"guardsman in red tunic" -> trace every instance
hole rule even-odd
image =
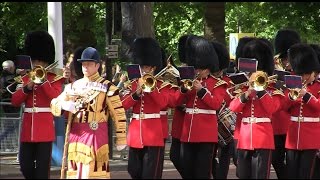
[[[285,146],[286,134],[290,121],[290,116],[287,110],[282,108],[282,109],[274,113],[272,117],[272,124],[274,133],[275,149],[272,154],[272,164],[274,168],[279,179],[286,179],[286,170],[285,159],[286,153]],[[277,32],[274,42],[275,52],[274,62],[276,70],[292,72],[291,66],[287,57],[287,51],[292,45],[301,41],[300,36],[296,31],[289,29],[282,29]],[[278,90],[282,91],[280,88],[284,89],[283,82],[279,81],[275,84]],[[280,98],[283,99],[283,92],[281,92]],[[286,105],[281,107],[287,107]]]
[[[287,177],[297,179],[311,179],[314,171],[319,171],[319,169],[314,169],[314,165],[317,151],[320,147],[320,130],[320,82],[316,79],[316,75],[320,70],[320,64],[318,61],[316,53],[310,45],[299,43],[290,47],[288,54],[289,61],[296,75],[302,76],[303,87],[299,90],[296,90],[298,93],[297,97],[288,92],[295,92],[292,90],[286,90],[286,97],[291,122],[288,129],[285,146],[287,150],[286,160],[288,171]]]
[[[233,138],[232,139],[229,143],[229,140],[226,145],[219,143],[218,144],[218,151],[217,156],[218,154],[219,164],[214,157],[213,162],[214,163],[216,163],[212,166],[213,168],[213,177],[219,179],[227,179],[228,171],[229,171],[230,159],[232,155],[232,152],[234,147]],[[218,57],[219,61],[219,70],[215,75],[216,77],[221,79],[227,83],[228,84],[227,88],[231,87],[232,83],[231,79],[226,75],[226,71],[229,66],[230,58],[229,53],[226,47],[226,46],[219,42],[215,41],[212,42]],[[228,108],[231,101],[231,97],[227,92],[225,98],[224,96],[224,101],[223,105],[219,111],[220,112],[224,113],[226,109],[227,108]],[[235,113],[231,112],[228,116],[229,117],[224,117],[221,121],[228,119],[228,123],[234,128],[235,124],[232,124],[236,119]],[[228,129],[232,134],[233,129],[228,127]],[[231,134],[227,134],[229,135],[234,136]],[[228,137],[223,137],[226,138]]]
[[[180,160],[181,144],[180,140],[182,128],[183,121],[185,113],[185,104],[183,103],[179,105],[176,104],[174,109],[174,113],[172,121],[171,130],[171,134],[172,140],[170,150],[170,159],[181,176],[182,174]],[[179,38],[178,43],[178,56],[181,63],[186,64],[186,50],[185,46],[187,41],[190,36],[191,35],[184,35]],[[175,88],[176,92],[177,91],[181,90],[179,88]],[[180,80],[178,80],[178,85],[180,85]]]
[[[226,93],[226,82],[220,79],[214,77],[211,73],[217,72],[219,68],[218,58],[214,49],[211,43],[202,37],[195,36],[187,41],[187,62],[189,66],[194,66],[198,77],[193,82],[192,89],[188,91],[184,86],[182,86],[177,99],[177,104],[181,105],[183,101],[186,100],[186,112],[183,123],[181,136],[180,140],[182,144],[183,151],[181,155],[182,174],[182,178],[206,179],[210,179],[212,175],[212,159],[215,153],[218,140],[218,134],[216,110],[220,108]]]
[[[154,78],[152,85],[144,81],[147,73],[154,77],[154,71],[159,71],[162,66],[161,53],[160,47],[157,41],[151,38],[137,38],[133,43],[131,48],[133,63],[140,65],[143,77],[132,81],[131,86],[131,91],[122,98],[123,105],[126,110],[132,107],[132,118],[128,128],[127,142],[129,149],[128,172],[132,178],[140,178],[157,179],[161,178],[162,172],[161,164],[163,156],[161,156],[162,150],[164,146],[164,141],[162,129],[162,123],[160,117],[160,111],[167,106],[167,95],[162,93],[160,89],[163,82]]]
[[[317,171],[317,169],[320,169],[320,149],[318,149],[316,156],[314,168],[315,169],[314,172],[313,178],[316,179],[320,179],[320,171]],[[311,47],[316,51],[318,58],[320,64],[320,45],[316,44],[311,44]],[[320,80],[320,71],[319,71],[316,80],[317,78],[319,82]],[[319,92],[320,94],[320,91]]]
[[[242,56],[246,58],[255,58],[258,62],[257,72],[251,73],[249,81],[249,85],[242,88],[242,95],[232,100],[229,107],[233,111],[237,113],[242,112],[241,119],[237,119],[237,121],[241,121],[240,131],[238,137],[238,160],[237,171],[239,178],[248,178],[257,179],[261,178],[265,179],[269,178],[271,162],[271,153],[274,148],[273,131],[271,121],[272,114],[276,111],[278,105],[274,103],[271,94],[269,93],[270,89],[268,88],[260,90],[253,89],[253,84],[258,76],[261,76],[268,79],[267,75],[272,75],[274,67],[273,60],[272,50],[266,43],[259,39],[255,39],[247,43],[243,48],[243,52]],[[270,104],[274,104],[271,107]]]
[[[233,133],[234,148],[233,161],[236,167],[237,165],[238,159],[237,161],[238,156],[238,152],[237,147],[239,131],[240,131],[241,121],[242,118],[240,117],[242,113],[240,112],[241,113],[237,113],[237,118],[234,132]],[[236,50],[236,56],[235,61],[236,67],[238,67],[238,60],[240,57],[244,57],[242,55],[242,50],[246,43],[247,43],[255,39],[255,37],[242,37],[241,39],[240,37]],[[238,177],[238,171],[236,171],[237,178]],[[239,71],[237,68],[237,73]],[[241,90],[238,91],[241,93]],[[241,120],[238,120],[239,119]]]
[[[50,104],[51,100],[59,95],[62,91],[62,86],[65,79],[52,73],[47,72],[43,83],[40,77],[32,80],[26,75],[22,78],[24,86],[13,93],[11,101],[13,106],[19,106],[23,103],[25,104],[24,113],[21,127],[20,140],[19,160],[20,162],[21,171],[24,177],[28,179],[49,179],[52,147],[52,142],[55,141],[55,134],[54,119],[50,109]],[[53,39],[49,33],[45,31],[35,31],[27,34],[25,41],[26,54],[30,56],[33,67],[40,65],[44,68],[53,63],[55,58],[55,48]]]

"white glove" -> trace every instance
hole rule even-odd
[[[76,110],[75,106],[75,102],[71,101],[65,101],[61,104],[61,108],[67,111],[71,112],[75,112]]]
[[[116,145],[116,149],[119,151],[120,151],[124,150],[127,146],[128,145]]]

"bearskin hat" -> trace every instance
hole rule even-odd
[[[74,69],[78,78],[82,78],[84,76],[82,70],[82,63],[76,60],[81,59],[82,52],[84,51],[85,47],[79,47],[76,49],[75,50],[73,54],[72,66]]]
[[[219,61],[219,69],[222,70],[227,69],[229,66],[230,61],[229,54],[228,50],[225,45],[217,41],[213,41],[212,44],[217,54]]]
[[[316,52],[310,45],[301,43],[297,43],[297,44],[292,45],[288,51],[288,57],[291,65],[294,72],[299,75],[312,73],[314,71],[318,72],[319,70],[320,72],[320,64],[318,60],[317,54]]]
[[[161,70],[162,64],[162,55],[160,46],[158,42],[154,39],[150,37],[138,37],[140,38],[136,38],[132,44],[131,49],[130,48],[132,58],[134,64],[139,64],[140,66],[144,65],[151,66],[156,66],[155,74]]]
[[[260,40],[264,42],[268,45],[271,50],[273,55],[274,55],[274,48],[272,43],[270,43],[272,42],[265,38],[260,37],[262,38],[257,38]]]
[[[186,44],[187,40],[190,35],[185,35],[181,36],[178,40],[178,53],[179,61],[182,63],[187,63],[186,60]]]
[[[194,66],[195,69],[210,69],[211,74],[219,71],[219,62],[218,57],[215,50],[213,46],[209,41],[202,37],[198,36],[192,36],[194,37],[189,37],[186,48],[187,52],[186,59],[187,57],[187,64],[190,66]]]
[[[315,51],[317,55],[319,63],[320,63],[320,45],[316,44],[310,44],[310,45]]]
[[[55,60],[55,48],[54,41],[51,35],[46,31],[34,31],[27,33],[27,35],[25,41],[25,47],[26,55],[29,55],[31,58],[31,60],[38,60],[46,62],[51,65]]]
[[[269,75],[272,75],[274,71],[274,64],[272,51],[270,47],[264,42],[262,40],[256,39],[249,42],[243,47],[242,56],[244,58],[253,58],[257,60],[258,61],[258,65],[257,70],[260,70],[265,72]]]
[[[289,29],[283,29],[278,31],[275,37],[274,44],[275,50],[275,54],[279,54],[279,58],[286,58],[287,56],[287,51],[293,44],[300,43],[301,41],[300,36],[295,30]]]
[[[243,47],[249,42],[257,38],[253,37],[243,37],[239,39],[236,50],[235,65],[237,68],[238,64],[238,58],[244,57],[242,55]]]

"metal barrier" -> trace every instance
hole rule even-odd
[[[20,107],[16,107],[12,106],[10,100],[6,99],[7,100],[1,100],[0,103],[0,155],[18,154],[19,151],[20,137],[21,122],[23,114],[24,104]]]

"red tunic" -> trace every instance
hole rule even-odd
[[[150,93],[142,93],[141,97],[136,100],[133,98],[132,93],[136,91],[138,80],[133,80],[131,88],[132,86],[131,92],[123,96],[122,99],[123,106],[126,110],[132,107],[133,116],[128,128],[127,141],[128,146],[136,148],[142,148],[145,146],[164,146],[164,141],[163,137],[164,137],[162,130],[162,123],[160,117],[160,111],[167,106],[167,96],[162,94],[160,89],[162,82],[158,80],[156,84],[157,84],[155,90]],[[156,116],[153,118],[148,118],[140,120],[139,115],[140,113],[144,113],[141,117],[145,116]]]
[[[185,93],[179,92],[177,100],[177,105],[181,105],[185,98],[186,100],[186,112],[184,118],[182,131],[180,140],[183,142],[218,142],[217,114],[214,112],[220,108],[226,93],[227,83],[220,79],[218,79],[213,76],[209,76],[202,79],[202,84],[205,88],[199,91],[198,94],[194,89]],[[200,95],[199,94],[200,91],[204,94]],[[192,113],[193,110],[196,113]]]
[[[296,100],[298,101],[293,101],[289,99],[288,94],[288,89],[286,92],[286,103],[289,107],[289,112],[292,118],[296,118],[301,115],[303,117],[319,119],[319,121],[315,122],[299,122],[291,120],[287,133],[285,148],[290,149],[294,149],[298,150],[309,149],[320,149],[320,139],[319,141],[320,135],[320,81],[318,80],[311,85],[308,85],[307,88],[308,93],[305,95],[309,94],[310,98],[309,97],[305,103],[301,98]],[[301,109],[301,114],[299,113]]]
[[[273,131],[271,121],[272,114],[275,112],[279,105],[274,102],[271,96],[266,91],[260,98],[253,93],[248,97],[248,101],[245,103],[240,102],[241,96],[233,99],[229,106],[231,110],[237,113],[242,112],[241,119],[240,131],[238,135],[238,149],[245,149],[249,150],[258,149],[274,149],[274,144]],[[249,117],[264,118],[269,118],[269,122],[261,122],[255,123],[247,122],[243,122],[244,118],[251,118]],[[245,92],[248,88],[247,86],[242,88],[242,91]],[[238,122],[240,119],[237,119]]]
[[[44,108],[48,108],[49,110],[45,112],[24,112],[22,124],[21,128],[20,141],[23,142],[49,142],[55,140],[55,134],[54,119],[52,114],[50,110],[50,104],[52,99],[57,97],[62,91],[62,86],[65,80],[65,78],[55,79],[56,75],[49,72],[47,74],[47,81],[40,85],[35,84],[33,89],[30,93],[25,93],[22,88],[16,91],[12,96],[11,103],[15,106],[21,106],[22,103],[25,103],[25,110],[31,108],[35,107]],[[23,85],[27,84],[29,80],[28,76],[23,76]]]

